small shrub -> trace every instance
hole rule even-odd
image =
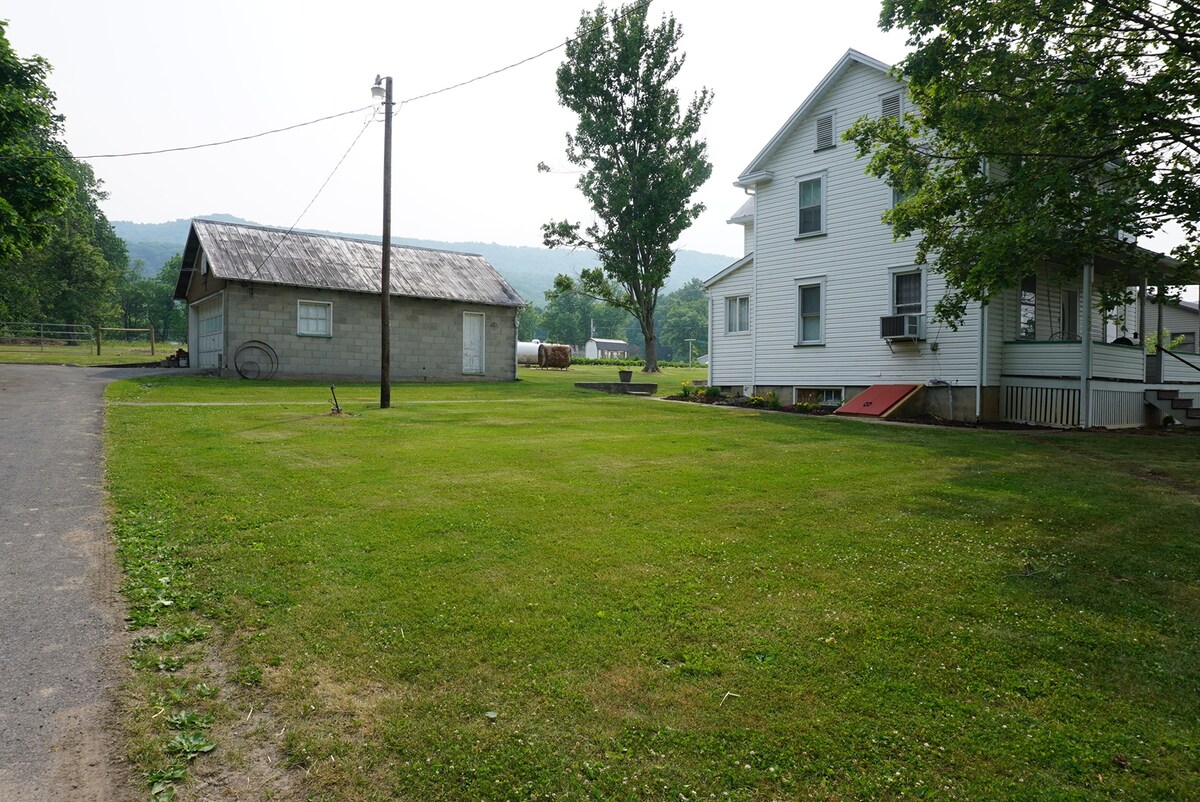
[[[720,398],[722,394],[719,388],[711,385],[705,387],[703,391],[704,397],[709,400],[715,400]]]
[[[782,406],[777,394],[775,391],[769,391],[765,396],[765,403],[767,408],[773,410],[779,410]]]
[[[1163,335],[1163,350],[1171,351],[1179,347],[1185,339],[1184,335],[1172,336],[1172,332],[1168,329],[1164,329],[1162,333]],[[1144,345],[1147,354],[1153,355],[1157,353],[1158,349],[1158,331],[1149,331],[1144,338]]]
[[[754,408],[765,408],[767,405],[767,401],[763,396],[752,395],[747,398],[746,406]]]

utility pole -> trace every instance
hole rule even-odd
[[[693,364],[693,346],[696,338],[688,338],[685,340],[689,346],[689,359],[688,363],[690,369]]]
[[[389,76],[381,78],[377,75],[371,94],[378,100],[383,95],[385,120],[384,138],[382,247],[381,280],[381,349],[380,408],[385,409],[390,408],[390,269],[391,225],[391,169],[393,100],[393,79]]]

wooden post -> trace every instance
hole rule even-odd
[[[150,352],[152,357],[155,355],[155,331],[152,323],[149,328]]]
[[[383,193],[382,249],[381,272],[381,359],[380,404],[381,409],[390,408],[390,371],[391,367],[390,350],[390,264],[391,230],[392,152],[393,79],[389,76],[384,78],[385,94],[384,110],[385,116],[384,137]]]
[[[97,356],[101,356],[101,326],[98,322],[96,325],[96,352]]]

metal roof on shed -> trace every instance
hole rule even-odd
[[[380,242],[273,228],[195,219],[192,223],[175,292],[176,298],[183,298],[202,249],[210,272],[219,279],[378,294],[380,287],[382,247]],[[503,306],[525,306],[525,301],[485,258],[479,255],[414,247],[391,245],[390,290],[392,295]]]

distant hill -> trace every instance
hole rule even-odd
[[[446,242],[398,237],[393,237],[394,243],[420,247],[476,253],[484,256],[517,290],[525,299],[540,305],[544,303],[544,292],[552,286],[555,275],[561,273],[573,274],[584,268],[595,266],[595,255],[587,251],[569,251],[474,242]],[[190,225],[190,218],[160,223],[137,223],[126,221],[111,221],[115,232],[126,242],[131,264],[140,258],[145,263],[145,275],[153,275],[175,254],[183,251]],[[695,278],[705,279],[717,273],[734,261],[733,257],[680,250],[667,289],[671,290]],[[226,214],[207,214],[200,217],[227,222],[256,225],[251,221]],[[317,233],[380,241],[379,235],[316,231]]]

